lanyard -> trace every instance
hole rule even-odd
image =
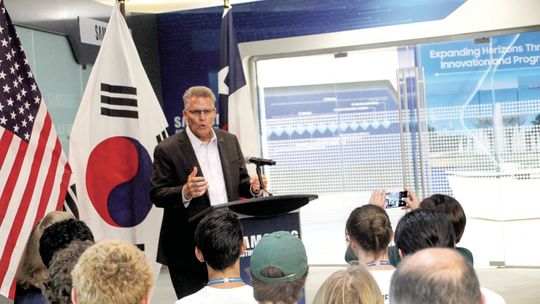
[[[218,284],[221,283],[238,282],[243,282],[243,279],[239,277],[232,277],[230,278],[221,278],[209,281],[207,284],[208,285]]]
[[[372,267],[378,265],[390,265],[392,264],[388,261],[382,260],[384,261],[375,261],[369,262],[365,264],[368,267]]]

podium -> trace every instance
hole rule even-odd
[[[216,205],[208,208],[189,218],[189,222],[201,220],[206,215],[217,209],[222,209],[226,208],[238,214],[243,228],[246,250],[241,257],[240,262],[241,276],[245,282],[251,283],[251,276],[249,270],[250,258],[254,248],[263,235],[277,231],[287,231],[301,239],[299,209],[318,197],[318,195],[309,194],[301,195],[287,195],[263,197],[234,201],[224,204]],[[304,303],[302,298],[298,303]]]
[[[318,195],[308,194],[297,194],[295,195],[286,195],[263,197],[232,201],[227,203],[213,206],[202,211],[189,218],[190,223],[191,222],[199,220],[214,210],[226,208],[238,214],[242,217],[250,216],[257,217],[270,217],[282,215],[298,209],[302,207],[311,201],[318,198]]]

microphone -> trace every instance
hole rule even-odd
[[[245,157],[245,161],[248,165],[250,163],[254,164],[258,166],[262,166],[267,165],[271,166],[276,164],[276,162],[275,161],[270,159],[266,159],[254,157],[247,156]]]

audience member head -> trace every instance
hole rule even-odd
[[[441,247],[454,248],[455,244],[455,238],[453,228],[446,215],[432,210],[416,209],[405,214],[398,223],[395,233],[395,243],[397,247],[403,255],[409,255],[421,249],[433,247]]]
[[[87,304],[102,303],[133,304],[148,303],[153,280],[150,264],[142,252],[136,247],[124,241],[111,240],[100,242],[90,247],[82,254],[71,273],[73,282],[72,298],[74,303]]]
[[[308,266],[305,248],[301,240],[288,232],[282,231],[278,231],[264,236],[257,244],[254,249],[251,257],[250,268],[253,281],[254,297],[259,302],[281,303],[288,304],[296,303],[300,298],[308,272]]]
[[[94,238],[92,233],[86,224],[82,221],[72,218],[53,224],[44,230],[43,234],[40,239],[40,245],[39,252],[44,263],[48,268],[54,253],[68,246],[73,240],[89,240],[93,242]]]
[[[183,96],[184,106],[186,108],[188,108],[188,103],[191,101],[192,97],[201,97],[210,98],[214,104],[216,99],[216,98],[212,90],[207,87],[203,86],[194,86],[189,88],[188,88],[185,92]]]
[[[357,252],[356,246],[360,246],[365,251],[373,254],[376,258],[382,256],[386,251],[389,243],[391,242],[393,234],[390,220],[384,209],[378,206],[369,204],[357,208],[351,212],[346,224],[346,232],[350,240],[353,251]]]
[[[364,266],[355,265],[347,268],[347,269],[336,272],[326,279],[315,296],[313,304],[383,304],[384,301],[377,283],[368,270]]]
[[[17,283],[25,288],[32,286],[39,288],[41,288],[44,280],[47,278],[48,273],[47,268],[43,262],[39,253],[40,243],[40,239],[45,229],[55,223],[68,219],[73,218],[73,215],[67,212],[57,211],[49,213],[40,221],[36,224],[31,232],[24,252],[21,258],[16,276]]]
[[[89,247],[95,243],[89,240],[83,241],[74,240],[65,248],[60,250],[54,254],[49,267],[49,276],[44,282],[43,293],[47,299],[49,304],[71,304],[71,295],[72,285],[71,272],[81,254]]]
[[[450,196],[441,194],[436,194],[424,199],[420,204],[420,208],[424,209],[433,210],[446,214],[448,218],[453,226],[457,243],[459,242],[463,234],[466,224],[466,216],[464,211],[461,205],[457,200]]]
[[[223,210],[217,210],[209,214],[200,221],[196,229],[195,236],[196,253],[198,258],[205,261],[209,267],[218,271],[222,271],[234,265],[239,259],[241,254],[245,248],[243,244],[243,236],[242,227],[236,215],[230,211],[222,209]]]
[[[455,250],[444,248],[429,248],[417,252],[412,255],[405,258],[399,265],[397,269],[393,274],[390,286],[390,297],[393,303],[402,304],[460,303],[475,304],[482,303],[482,299],[479,281],[471,264],[466,261],[464,257]]]

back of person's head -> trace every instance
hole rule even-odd
[[[456,250],[444,248],[429,248],[417,252],[403,260],[399,265],[392,277],[390,287],[390,298],[394,304],[430,304],[434,303],[445,304],[451,304],[455,303],[466,304],[480,304],[482,300],[479,281],[471,264],[460,254]]]
[[[359,265],[355,265],[347,268],[347,269],[336,272],[326,279],[315,296],[313,304],[384,304],[384,299],[376,281],[370,273],[365,267]]]
[[[374,253],[376,257],[380,256],[386,251],[389,244],[392,239],[393,234],[390,220],[384,209],[378,206],[369,204],[357,208],[352,211],[346,223],[346,232],[349,237],[366,251]]]
[[[73,215],[67,212],[57,211],[49,213],[40,221],[35,225],[31,232],[24,252],[21,258],[16,277],[17,283],[26,288],[33,286],[41,288],[44,280],[47,278],[48,273],[47,268],[43,262],[39,253],[40,243],[40,239],[45,229],[55,223],[68,219],[73,218]]]
[[[308,272],[308,266],[305,248],[301,240],[288,232],[282,231],[278,231],[264,236],[257,244],[252,253],[250,264],[250,269],[253,283],[254,297],[258,302],[282,302],[286,304],[296,303],[300,299]]]
[[[109,240],[100,242],[90,247],[82,254],[71,273],[73,282],[73,295],[74,303],[87,304],[104,303],[127,304],[138,304],[148,301],[148,297],[153,281],[151,267],[144,255],[138,248],[124,241],[114,240]]]
[[[72,241],[77,240],[83,241],[86,240],[94,241],[93,235],[90,229],[84,222],[77,219],[72,218],[55,223],[45,229],[40,239],[40,245],[39,252],[44,264],[48,267],[52,258],[54,253],[68,246]]]
[[[195,236],[195,244],[198,249],[203,254],[204,260],[212,269],[220,271],[224,270],[232,266],[239,259],[242,252],[243,244],[243,236],[242,227],[236,215],[230,211],[224,209],[214,211],[203,218],[199,223],[196,229]]]
[[[398,249],[405,255],[411,254],[417,251],[425,248],[438,247],[455,248],[455,238],[453,228],[446,215],[432,210],[416,209],[407,213],[399,220],[395,233],[395,243]]]
[[[49,266],[49,276],[44,282],[43,293],[47,299],[49,304],[71,304],[71,295],[72,285],[71,272],[81,255],[86,249],[94,244],[94,242],[89,240],[83,241],[75,240],[65,248],[60,250],[54,254]]]
[[[452,224],[454,229],[457,244],[460,240],[466,227],[466,216],[464,211],[460,203],[454,198],[450,196],[442,194],[434,194],[429,197],[424,199],[420,204],[420,208],[425,209],[434,210],[446,214],[446,215]]]

